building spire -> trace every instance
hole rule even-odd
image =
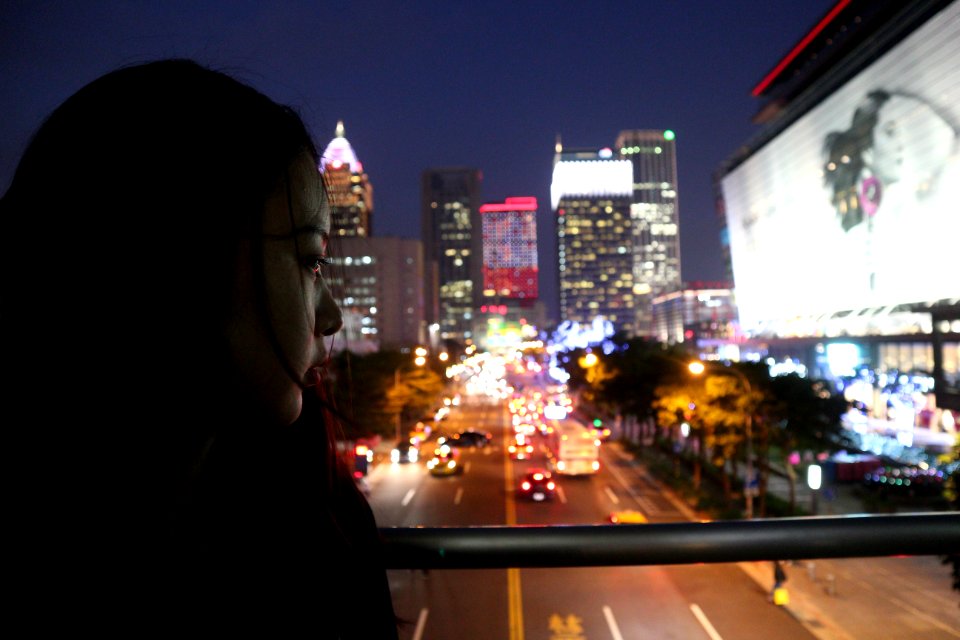
[[[344,126],[342,120],[338,120],[336,127],[335,133],[335,137],[342,138],[344,137]]]

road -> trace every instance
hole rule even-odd
[[[391,588],[398,614],[408,622],[400,629],[403,640],[428,640],[490,638],[516,640],[574,640],[656,638],[723,640],[751,638],[808,639],[816,637],[785,609],[768,603],[766,591],[736,564],[713,565],[484,570],[390,571]],[[543,464],[543,460],[513,461],[505,454],[504,441],[508,434],[508,415],[504,403],[467,402],[449,416],[444,426],[451,432],[464,425],[489,430],[494,436],[494,446],[462,452],[464,474],[440,479],[429,475],[422,464],[379,465],[371,479],[371,502],[380,527],[563,524],[601,524],[610,511],[628,508],[642,510],[652,523],[685,520],[688,515],[630,462],[602,449],[602,472],[587,478],[560,478],[557,499],[548,503],[517,502],[512,489],[526,466]]]

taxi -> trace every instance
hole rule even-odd
[[[646,516],[638,510],[621,510],[610,513],[607,518],[607,522],[614,524],[646,524],[649,522]]]
[[[435,449],[433,458],[427,462],[427,469],[432,476],[450,476],[462,473],[463,468],[459,460],[459,452],[456,448],[444,443]]]

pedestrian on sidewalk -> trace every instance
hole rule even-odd
[[[784,583],[788,580],[782,565],[779,560],[773,560],[773,585],[769,597],[769,601],[779,605],[786,603],[782,601],[778,601],[777,591],[782,588]]]

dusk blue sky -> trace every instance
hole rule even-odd
[[[28,137],[55,106],[92,79],[119,66],[162,57],[190,57],[239,77],[301,112],[321,148],[332,138],[337,120],[344,120],[347,137],[374,184],[374,234],[419,237],[420,172],[431,167],[472,166],[483,171],[483,201],[530,195],[537,196],[542,296],[555,314],[557,302],[556,241],[549,196],[554,144],[558,133],[567,147],[611,147],[620,129],[673,129],[677,134],[682,271],[684,280],[717,280],[724,277],[711,177],[720,163],[758,130],[750,121],[761,105],[749,92],[834,4],[834,0],[711,0],[503,2],[411,1],[402,2],[94,1],[13,0],[0,7],[0,141],[0,185],[5,191]],[[69,171],[72,158],[63,158],[63,171]]]

